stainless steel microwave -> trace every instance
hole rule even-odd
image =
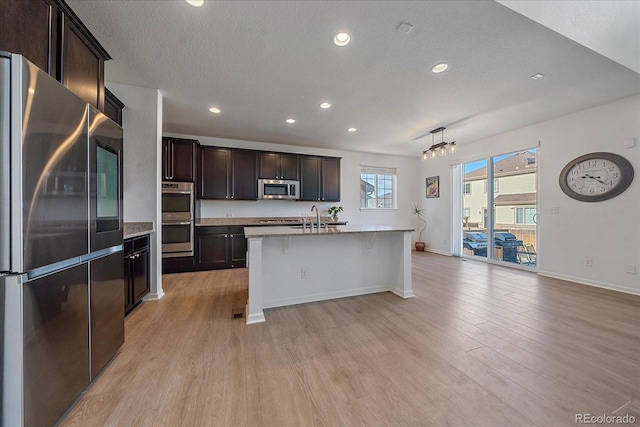
[[[273,199],[292,200],[296,200],[300,198],[300,185],[299,181],[293,180],[260,179],[259,179],[258,182],[258,199]]]

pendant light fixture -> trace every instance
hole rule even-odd
[[[430,132],[432,135],[432,145],[427,149],[423,152],[423,160],[427,160],[429,158],[435,158],[439,155],[440,156],[445,156],[447,152],[452,154],[456,152],[456,146],[455,141],[449,143],[444,141],[443,131],[447,128],[443,127],[438,127],[440,128],[435,129]],[[441,132],[441,143],[434,143],[434,138],[435,134]]]

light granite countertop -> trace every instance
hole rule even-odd
[[[268,226],[289,225],[293,226],[298,225],[302,225],[303,221],[301,217],[233,217],[231,218],[198,218],[195,223],[196,226]],[[321,216],[321,222],[331,225],[344,225],[348,222],[344,221],[333,222],[330,216]],[[315,222],[315,216],[310,216],[306,219]]]
[[[341,234],[369,233],[386,232],[414,232],[413,228],[406,228],[389,226],[371,225],[340,225],[336,226],[321,227],[320,229],[309,230],[309,228],[276,226],[277,227],[245,227],[244,231],[246,238],[259,237],[294,236],[321,236]]]
[[[123,225],[123,238],[126,239],[137,237],[155,232],[154,223],[152,222],[125,222]]]

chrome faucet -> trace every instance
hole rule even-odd
[[[316,205],[314,205],[311,207],[311,211],[312,213],[314,209],[316,210],[317,222],[317,227],[319,231],[320,227],[320,214],[318,209]]]

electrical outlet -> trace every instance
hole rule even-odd
[[[307,270],[301,269],[301,279],[308,279],[308,274]]]
[[[637,268],[635,264],[630,264],[626,266],[628,267],[627,268],[626,272],[629,274],[637,274]]]
[[[551,206],[549,209],[549,214],[559,214],[560,209],[559,206]]]
[[[592,267],[593,263],[593,262],[592,258],[588,257],[587,256],[584,260],[584,266],[587,267]]]

